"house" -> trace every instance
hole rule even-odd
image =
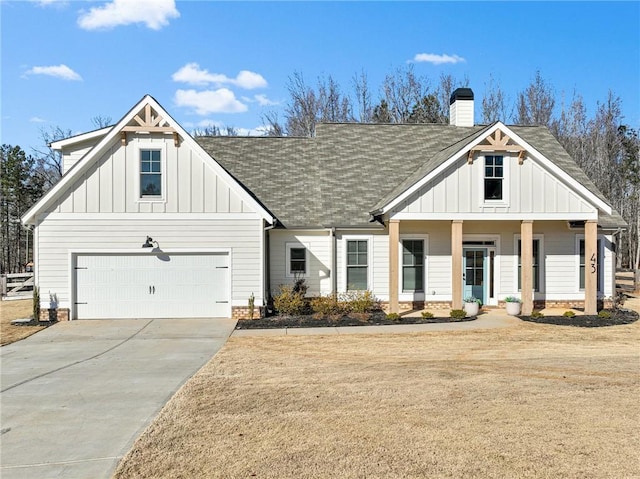
[[[419,124],[319,124],[314,138],[234,137],[191,137],[152,96],[145,96],[115,125],[55,142],[51,146],[63,154],[64,176],[22,219],[34,227],[36,282],[40,286],[43,314],[56,305],[59,318],[248,317],[248,298],[253,294],[256,307],[263,307],[276,287],[304,276],[311,295],[369,288],[392,312],[425,307],[461,307],[464,297],[473,295],[488,305],[500,306],[506,296],[521,296],[525,313],[542,306],[583,306],[588,313],[595,313],[598,302],[614,296],[615,237],[626,223],[545,127],[473,124],[474,103],[472,90],[463,88],[452,93],[449,125]]]

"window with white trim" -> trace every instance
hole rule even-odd
[[[140,149],[140,198],[157,198],[162,197],[162,191],[161,150],[157,149]]]
[[[532,270],[533,278],[533,290],[537,292],[541,291],[540,283],[541,273],[540,239],[533,239],[533,272]],[[517,239],[518,266],[517,273],[518,291],[521,291],[521,282],[522,278],[521,274],[522,264],[521,243],[521,239]]]
[[[346,287],[347,291],[354,290],[367,290],[368,289],[368,240],[361,239],[357,240],[346,240],[347,257],[346,260]]]
[[[602,291],[603,266],[602,261],[602,240],[597,238],[597,251],[596,258],[592,258],[591,260],[587,260],[585,253],[585,239],[581,237],[578,241],[579,259],[579,290],[583,291],[585,288],[585,272],[587,267],[592,268],[591,264],[597,265],[597,291],[600,292]]]
[[[308,274],[308,248],[298,243],[291,243],[286,245],[286,276],[290,277],[307,276]]]
[[[405,292],[424,292],[424,240],[420,239],[402,239],[402,290]]]
[[[497,155],[485,155],[484,176],[484,199],[489,201],[494,200],[503,200],[504,161],[503,156]]]

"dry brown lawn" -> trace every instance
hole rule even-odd
[[[397,335],[249,337],[231,338],[221,352],[181,389],[139,439],[116,471],[115,478],[640,478],[639,449],[640,324],[602,328],[577,328],[523,323],[510,329]]]
[[[20,326],[12,325],[11,321],[15,319],[28,318],[32,316],[32,299],[23,300],[0,301],[0,345],[6,345],[18,341],[27,337],[44,328],[44,326]]]

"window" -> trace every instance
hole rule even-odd
[[[503,200],[503,190],[504,168],[503,156],[486,155],[485,160],[484,189],[484,200]]]
[[[347,271],[346,277],[347,283],[346,290],[364,290],[368,289],[368,240],[347,240],[347,262],[346,260]]]
[[[144,149],[140,151],[140,197],[162,197],[161,150],[154,150]]]
[[[424,241],[415,239],[407,239],[402,241],[402,291],[420,292],[424,291]]]
[[[541,268],[540,261],[540,239],[533,239],[533,287],[534,291],[538,292],[541,290],[540,285]],[[518,264],[517,278],[518,286],[518,291],[522,290],[521,289],[521,265],[522,261],[521,250],[521,241],[519,238],[517,242]]]
[[[585,287],[585,272],[587,265],[587,263],[591,263],[591,261],[585,261],[585,242],[584,238],[579,240],[579,289],[584,291]],[[597,290],[601,292],[601,278],[603,277],[602,264],[601,245],[602,247],[601,239],[597,239],[597,259],[596,257],[597,264]]]
[[[292,275],[299,274],[306,274],[306,248],[291,248],[290,250],[289,271]]]
[[[295,243],[286,243],[286,258],[287,266],[286,277],[293,277],[306,276],[308,273],[307,247],[297,242]]]

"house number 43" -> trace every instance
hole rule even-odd
[[[596,256],[597,255],[593,254],[590,259],[591,273],[594,274],[596,273],[596,269],[597,261]]]

